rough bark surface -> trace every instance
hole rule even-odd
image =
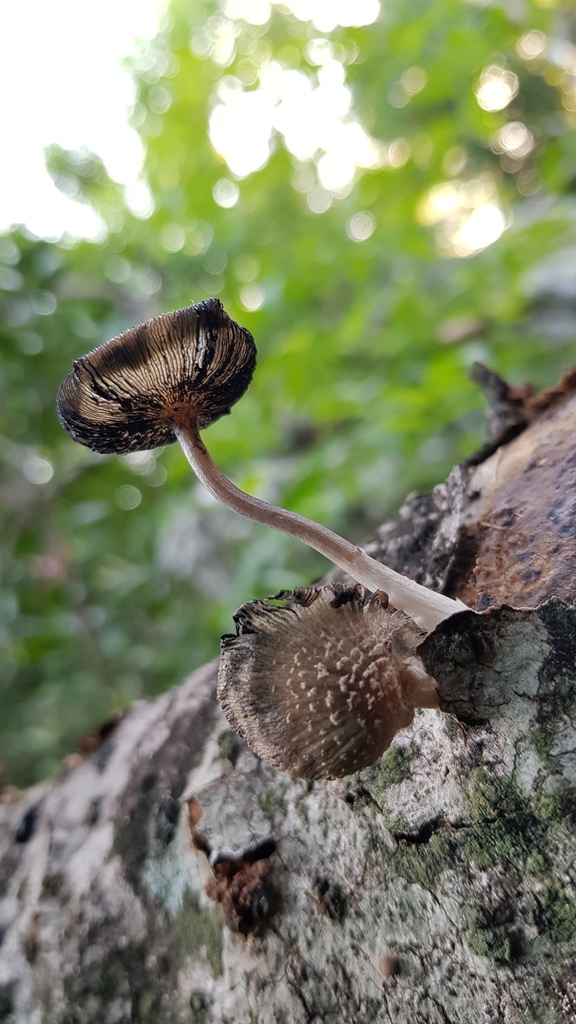
[[[567,383],[538,401],[498,387],[494,419],[508,431],[476,460],[458,468],[431,496],[411,498],[396,521],[382,527],[369,552],[430,586],[463,598],[482,615],[465,612],[444,622],[419,648],[427,670],[438,679],[443,711],[422,711],[375,766],[338,782],[302,783],[264,765],[229,731],[215,700],[215,665],[205,666],[179,687],[151,702],[140,702],[92,754],[67,765],[63,777],[23,793],[5,790],[0,802],[0,1020],[9,1024],[246,1024],[339,1022],[413,1024],[568,1024],[576,1021],[576,622],[574,576],[576,565],[576,399]]]

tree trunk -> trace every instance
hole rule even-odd
[[[438,681],[443,711],[423,710],[376,765],[338,782],[298,782],[263,764],[230,732],[215,700],[215,664],[203,667],[179,687],[150,702],[139,702],[92,754],[69,759],[61,778],[22,793],[6,789],[0,800],[0,1020],[15,1024],[270,1024],[393,1022],[399,1024],[565,1024],[576,1021],[576,613],[573,607],[576,563],[576,399],[573,376],[534,401],[489,374],[484,382],[492,393],[493,442],[481,455],[458,468],[428,497],[411,497],[395,522],[384,525],[368,551],[419,581],[461,599],[482,615],[464,612],[442,623],[418,648],[428,670]]]

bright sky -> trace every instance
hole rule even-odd
[[[114,179],[129,183],[137,176],[142,156],[138,135],[127,125],[126,111],[133,99],[132,82],[120,65],[121,58],[133,51],[135,40],[154,37],[163,0],[99,0],[98,5],[79,0],[5,0],[0,5],[0,137],[3,143],[0,164],[0,230],[24,221],[37,235],[58,236],[65,230],[90,236],[97,228],[94,217],[82,205],[66,199],[53,184],[43,165],[43,147],[55,142],[67,148],[87,147],[100,154]]]
[[[68,149],[86,148],[99,154],[112,177],[133,192],[142,163],[142,147],[137,133],[127,124],[127,112],[134,100],[132,78],[121,68],[121,59],[134,51],[137,41],[154,37],[164,0],[100,0],[97,8],[79,0],[0,0],[0,135],[3,145],[0,167],[0,231],[23,222],[38,236],[57,238],[64,232],[98,238],[100,222],[88,208],[67,198],[56,189],[44,167],[43,148],[54,142]],[[225,158],[233,177],[241,178],[267,163],[273,132],[282,134],[286,147],[307,167],[315,163],[316,175],[294,186],[305,192],[311,209],[320,214],[351,189],[358,168],[401,167],[412,156],[408,140],[371,140],[355,117],[345,71],[327,38],[318,38],[308,43],[307,61],[316,68],[315,76],[284,68],[273,60],[263,63],[257,88],[246,89],[232,74],[222,77],[208,127],[213,145]],[[465,256],[490,244],[503,232],[507,224],[491,182],[455,179],[431,189],[420,210],[421,222],[436,226],[438,242],[449,254]],[[266,23],[277,0],[222,0],[221,14],[207,34],[197,33],[193,46],[225,68],[232,57],[235,37],[234,19],[241,18],[258,25]],[[328,33],[337,25],[370,24],[380,15],[380,0],[282,0],[298,19],[310,21],[320,33]],[[494,63],[482,71],[475,89],[478,104],[485,111],[504,110],[518,90],[518,76]],[[522,122],[509,122],[494,136],[493,151],[519,159],[529,153],[535,141]],[[417,65],[406,69],[388,97],[393,106],[403,106],[428,83],[425,71]],[[360,242],[369,237],[377,226],[371,213],[360,210],[347,225],[350,238]],[[227,178],[215,185],[215,198],[223,207],[234,205],[238,198],[238,186]],[[542,50],[546,39],[533,31],[519,40],[519,52]],[[459,158],[451,153],[449,175],[460,174]]]

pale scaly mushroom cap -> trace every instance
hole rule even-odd
[[[389,610],[387,596],[381,592],[368,597],[362,586],[337,584],[321,588],[300,588],[275,595],[286,603],[280,607],[262,599],[244,604],[235,615],[237,636],[223,636],[217,695],[230,725],[264,761],[296,777],[317,779],[338,778],[374,763],[389,745],[396,732],[412,723],[415,706],[437,706],[435,683],[412,653],[425,632],[400,612]]]
[[[57,400],[58,415],[63,426],[75,440],[100,453],[123,453],[150,449],[176,441],[173,428],[191,407],[198,419],[198,427],[204,428],[226,413],[248,388],[255,367],[256,351],[251,334],[228,317],[219,300],[212,298],[180,310],[169,312],[127,331],[74,362],[72,371],[60,385]]]

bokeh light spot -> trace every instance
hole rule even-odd
[[[152,471],[156,464],[156,460],[154,452],[148,451],[126,453],[122,458],[133,473],[143,476]]]
[[[476,209],[467,217],[463,220],[459,228],[455,233],[453,239],[453,246],[457,255],[466,256],[485,248],[498,239],[506,228],[506,222],[502,210],[494,204],[483,204]]]
[[[30,296],[30,304],[32,309],[37,315],[46,316],[52,315],[55,311],[57,307],[57,302],[56,297],[51,291],[45,290],[39,290],[34,292]]]
[[[400,168],[407,162],[410,156],[411,149],[409,142],[403,138],[399,138],[389,144],[387,156],[388,162],[393,168]]]
[[[576,46],[568,40],[564,39],[562,40],[555,40],[551,43],[550,50],[550,57],[553,62],[567,71],[572,74],[576,74]]]
[[[427,75],[424,69],[418,66],[412,66],[405,71],[401,77],[401,83],[406,93],[411,96],[419,93],[425,86],[427,82]]]
[[[433,186],[418,207],[418,220],[425,225],[436,225],[436,236],[439,246],[447,255],[464,257],[485,248],[501,236],[507,225],[505,216],[498,204],[494,181],[488,175],[465,181],[456,180]]]
[[[442,162],[442,170],[447,174],[451,176],[455,176],[461,173],[465,166],[467,161],[467,155],[465,149],[460,146],[454,146],[447,151]]]
[[[513,73],[497,65],[491,65],[483,70],[476,88],[475,93],[479,105],[484,111],[493,112],[504,109],[517,94],[519,86],[518,77]]]
[[[260,262],[254,257],[246,255],[238,258],[235,262],[233,267],[234,273],[238,281],[245,283],[250,283],[256,279],[260,271]]]
[[[135,269],[132,276],[131,289],[134,295],[144,298],[148,298],[160,291],[162,284],[162,279],[159,273],[151,267],[141,267]]]
[[[504,151],[517,158],[521,158],[527,156],[535,146],[534,137],[522,122],[509,122],[503,126],[497,134],[497,142],[502,151]]]
[[[43,350],[44,346],[43,338],[37,333],[32,331],[25,331],[18,334],[18,344],[22,352],[28,355],[37,355]]]
[[[361,242],[369,238],[374,232],[376,225],[376,220],[372,213],[365,211],[361,211],[352,216],[347,224],[346,229],[349,238],[354,241]]]
[[[540,56],[546,50],[546,37],[543,32],[536,30],[531,30],[520,37],[516,45],[516,49],[519,56],[526,60],[534,59]]]
[[[189,229],[187,232],[186,242],[184,247],[185,251],[188,255],[199,255],[203,253],[209,248],[214,236],[214,230],[211,224],[205,221],[197,220]]]
[[[239,301],[243,308],[248,311],[255,311],[262,307],[264,300],[264,293],[262,289],[255,285],[249,285],[241,288],[239,295]]]
[[[332,197],[328,191],[320,186],[316,186],[307,196],[307,204],[312,212],[320,214],[326,212],[330,207],[332,203]]]
[[[19,262],[21,254],[19,248],[12,239],[4,237],[5,238],[0,238],[0,262],[7,264],[13,265]]]
[[[48,460],[37,456],[30,456],[23,462],[23,472],[26,478],[32,483],[36,485],[42,485],[48,483],[54,475],[54,467]]]
[[[130,263],[125,258],[119,257],[111,257],[105,264],[104,270],[107,278],[114,283],[120,284],[126,282],[130,276],[131,268]]]
[[[223,178],[216,182],[213,189],[213,198],[218,205],[223,208],[231,208],[237,204],[240,193],[237,184],[228,179]]]
[[[131,485],[123,485],[115,492],[115,501],[118,507],[124,510],[131,510],[137,507],[141,503],[142,495],[139,489]]]
[[[147,98],[149,109],[156,114],[163,114],[167,112],[171,105],[172,99],[171,95],[168,89],[160,85],[156,85],[151,88]]]
[[[157,463],[151,471],[147,473],[144,477],[146,484],[152,487],[162,486],[167,479],[167,469],[162,465]]]
[[[172,224],[166,224],[161,229],[159,233],[159,238],[162,248],[169,252],[175,253],[181,250],[184,246],[186,238],[185,231],[180,225]]]
[[[8,266],[0,266],[0,289],[6,291],[18,291],[22,289],[24,285],[24,278],[20,272]]]

